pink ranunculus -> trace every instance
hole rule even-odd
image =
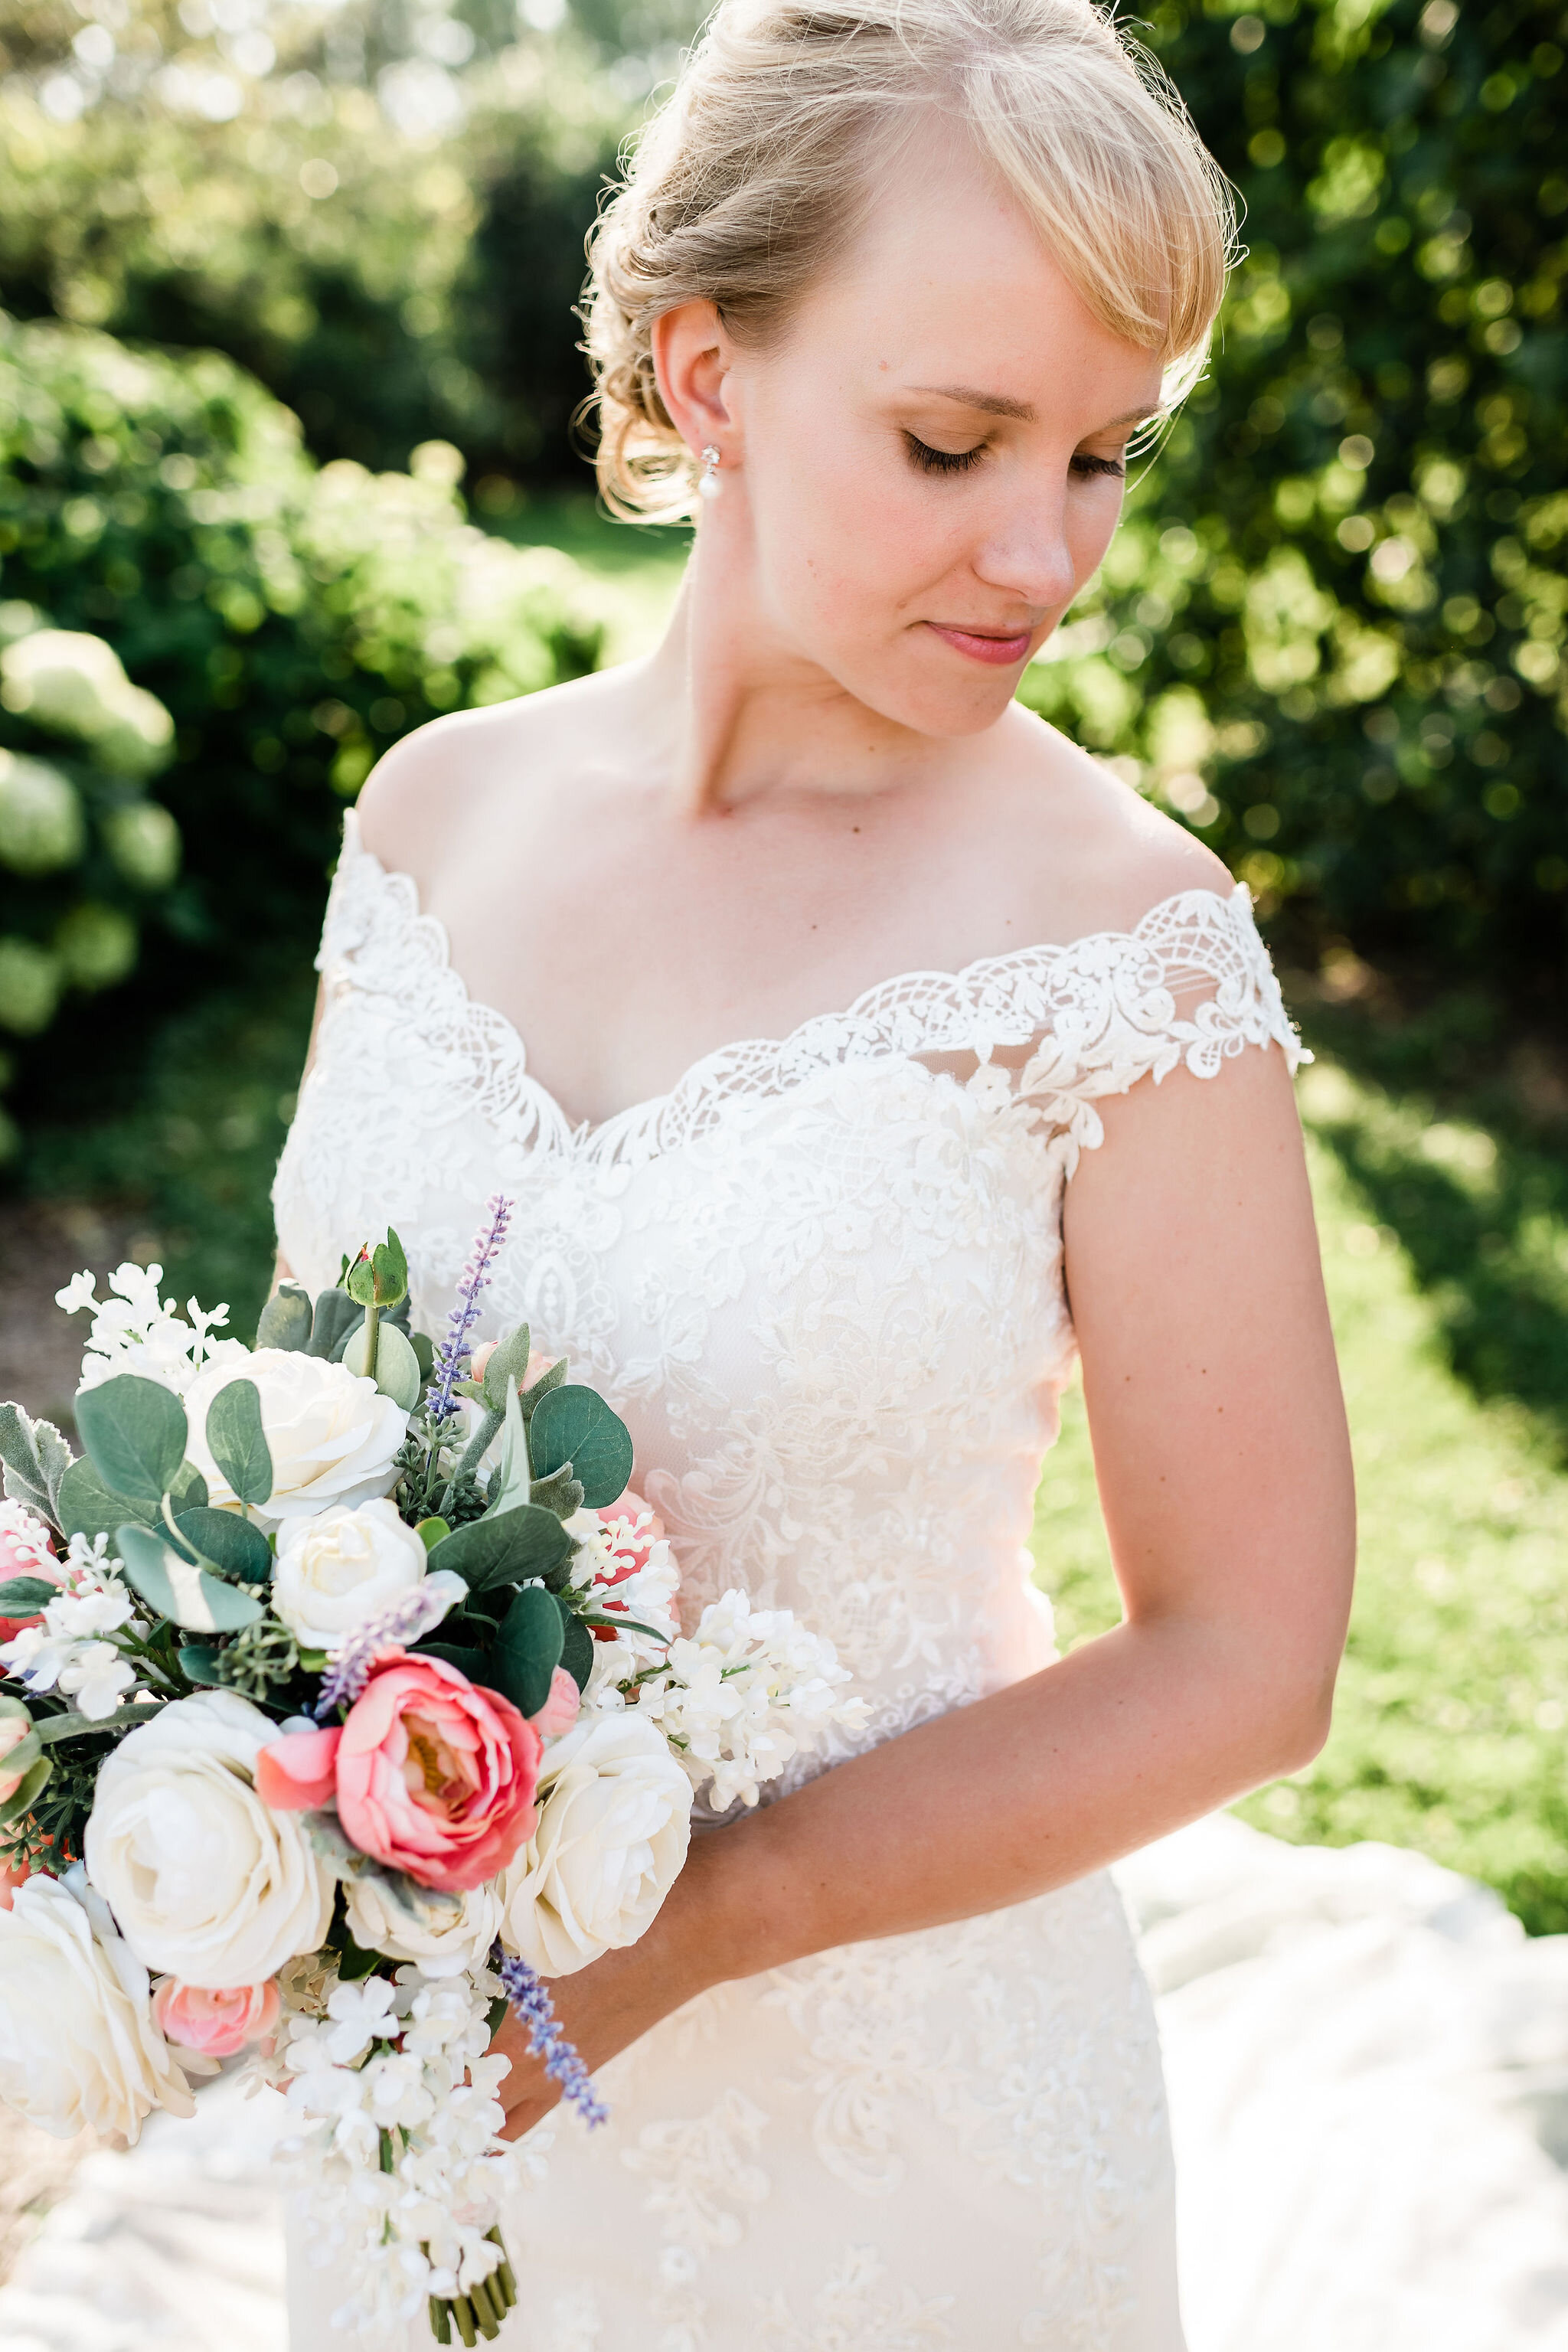
[[[279,1990],[275,1980],[222,1990],[205,1990],[168,1977],[159,1985],[153,2004],[154,2021],[169,2042],[216,2059],[229,2056],[268,2034],[277,2024],[280,2008]]]
[[[577,1719],[581,1700],[578,1685],[571,1675],[559,1665],[553,1670],[550,1692],[543,1707],[529,1720],[543,1738],[559,1737],[571,1728]]]
[[[312,1730],[286,1732],[258,1752],[254,1775],[256,1790],[265,1804],[277,1811],[312,1811],[325,1804],[335,1791],[337,1753],[342,1736],[340,1728],[333,1727]]]
[[[600,1509],[596,1515],[610,1535],[610,1548],[616,1563],[615,1573],[596,1580],[608,1584],[619,1583],[646,1568],[653,1547],[667,1533],[662,1520],[633,1488],[627,1487],[615,1505]]]
[[[505,1866],[532,1832],[538,1816],[534,1801],[542,1746],[539,1731],[501,1695],[472,1685],[458,1669],[437,1657],[393,1651],[384,1658],[345,1720],[336,1759],[336,1793],[342,1827],[359,1850],[427,1885],[447,1892],[469,1891]]]

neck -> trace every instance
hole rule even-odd
[[[690,821],[765,797],[866,798],[922,779],[941,770],[951,747],[872,710],[787,639],[765,607],[744,500],[731,482],[728,497],[704,509],[668,630],[647,672],[671,724],[668,740],[673,798],[679,813]]]

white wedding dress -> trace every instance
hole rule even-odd
[[[489,1332],[521,1319],[613,1401],[634,1434],[637,1485],[668,1525],[696,1609],[731,1585],[796,1612],[836,1643],[871,1706],[867,1745],[1034,1672],[1052,1657],[1048,1609],[1028,1581],[1030,1506],[1075,1345],[1062,1283],[1060,1201],[1079,1150],[1101,1140],[1095,1099],[1185,1066],[1202,1078],[1249,1046],[1300,1054],[1244,893],[1186,892],[1154,908],[1134,930],[1005,953],[955,974],[904,974],[778,1042],[747,1041],[706,1056],[665,1097],[578,1129],[533,1078],[514,1027],[468,996],[412,885],[361,847],[352,815],[323,937],[326,1013],[274,1196],[284,1255],[311,1288],[334,1280],[342,1251],[394,1224],[414,1265],[416,1322],[438,1330],[488,1194],[500,1188],[517,1205],[486,1308]],[[1119,1893],[1103,1876],[949,1927],[849,1947],[709,1993],[602,2071],[612,2122],[596,2134],[553,2116],[526,2142],[535,2177],[506,2221],[522,2299],[501,2340],[515,2352],[897,2352],[1020,2346],[1057,2352],[1180,2352],[1169,2135],[1153,2014]],[[293,2352],[323,2352],[337,2292],[300,2259],[290,2286]]]

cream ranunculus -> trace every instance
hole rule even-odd
[[[630,1709],[585,1717],[545,1754],[539,1784],[540,1817],[535,1833],[503,1876],[503,1942],[546,1978],[569,1975],[611,1949],[631,1945],[647,1929],[685,1861],[689,1837],[692,1785],[658,1728]]]
[[[208,1690],[161,1707],[147,1725],[133,1727],[100,1768],[84,1843],[88,1876],[110,1906],[123,1938],[144,1966],[208,1990],[258,1984],[286,1960],[320,1946],[331,1919],[334,1876],[313,1851],[300,1814],[272,1812],[252,1786],[257,1755],[277,1734],[277,1726],[248,1702],[231,1691]]]
[[[423,1540],[403,1521],[392,1501],[381,1497],[353,1507],[333,1506],[314,1517],[288,1520],[281,1530],[270,1597],[273,1609],[307,1649],[331,1650],[365,1620],[379,1613],[426,1579],[427,1556]]]
[[[426,1887],[404,1876],[371,1874],[345,1882],[345,1909],[350,1932],[362,1948],[398,1961],[416,1963],[426,1978],[443,1978],[482,1965],[500,1931],[501,1906],[499,1886],[492,1880],[458,1895]]]
[[[189,2088],[153,2017],[147,1972],[115,1933],[100,1903],[96,1928],[89,1906],[58,1882],[36,1874],[16,1890],[9,1910],[0,1911],[0,2100],[58,2138],[69,2137],[84,2127],[119,2133],[134,2142],[145,2116],[159,2107],[187,2117],[195,2112]]]
[[[205,1478],[213,1506],[229,1507],[237,1500],[212,1458],[205,1438],[206,1412],[216,1395],[237,1377],[251,1380],[258,1391],[263,1428],[273,1461],[274,1485],[270,1500],[255,1514],[268,1529],[333,1505],[353,1506],[386,1492],[395,1481],[395,1457],[407,1435],[407,1413],[366,1378],[355,1375],[341,1364],[287,1349],[258,1349],[241,1364],[228,1362],[202,1369],[184,1394],[189,1424],[188,1455]]]

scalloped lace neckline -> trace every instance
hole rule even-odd
[[[558,1097],[529,1067],[527,1039],[512,1019],[474,994],[453,962],[450,936],[443,920],[422,908],[417,882],[405,870],[388,867],[362,842],[355,811],[345,812],[343,857],[362,864],[399,903],[411,930],[426,939],[433,961],[463,1010],[482,1020],[504,1050],[540,1114],[540,1132],[562,1150],[619,1158],[625,1139],[641,1136],[651,1151],[659,1149],[662,1127],[688,1101],[757,1097],[762,1086],[725,1083],[731,1073],[801,1071],[810,1066],[816,1044],[841,1046],[858,1033],[883,1031],[882,1051],[853,1058],[914,1061],[919,1052],[971,1051],[984,1063],[1000,1040],[969,1036],[960,1049],[951,1041],[930,1039],[918,1048],[887,1034],[903,992],[925,988],[942,1003],[965,1000],[978,1006],[989,983],[1030,962],[1047,965],[1108,950],[1147,953],[1174,911],[1196,903],[1223,921],[1251,925],[1251,894],[1238,882],[1228,896],[1202,888],[1172,894],[1148,909],[1133,930],[1106,929],[1081,934],[1072,940],[1021,946],[980,958],[957,970],[916,967],[877,982],[860,992],[845,1009],[810,1015],[781,1037],[750,1037],[723,1043],[691,1062],[667,1090],[635,1102],[600,1120],[574,1121]],[[850,1056],[824,1051],[816,1065],[826,1069]]]

